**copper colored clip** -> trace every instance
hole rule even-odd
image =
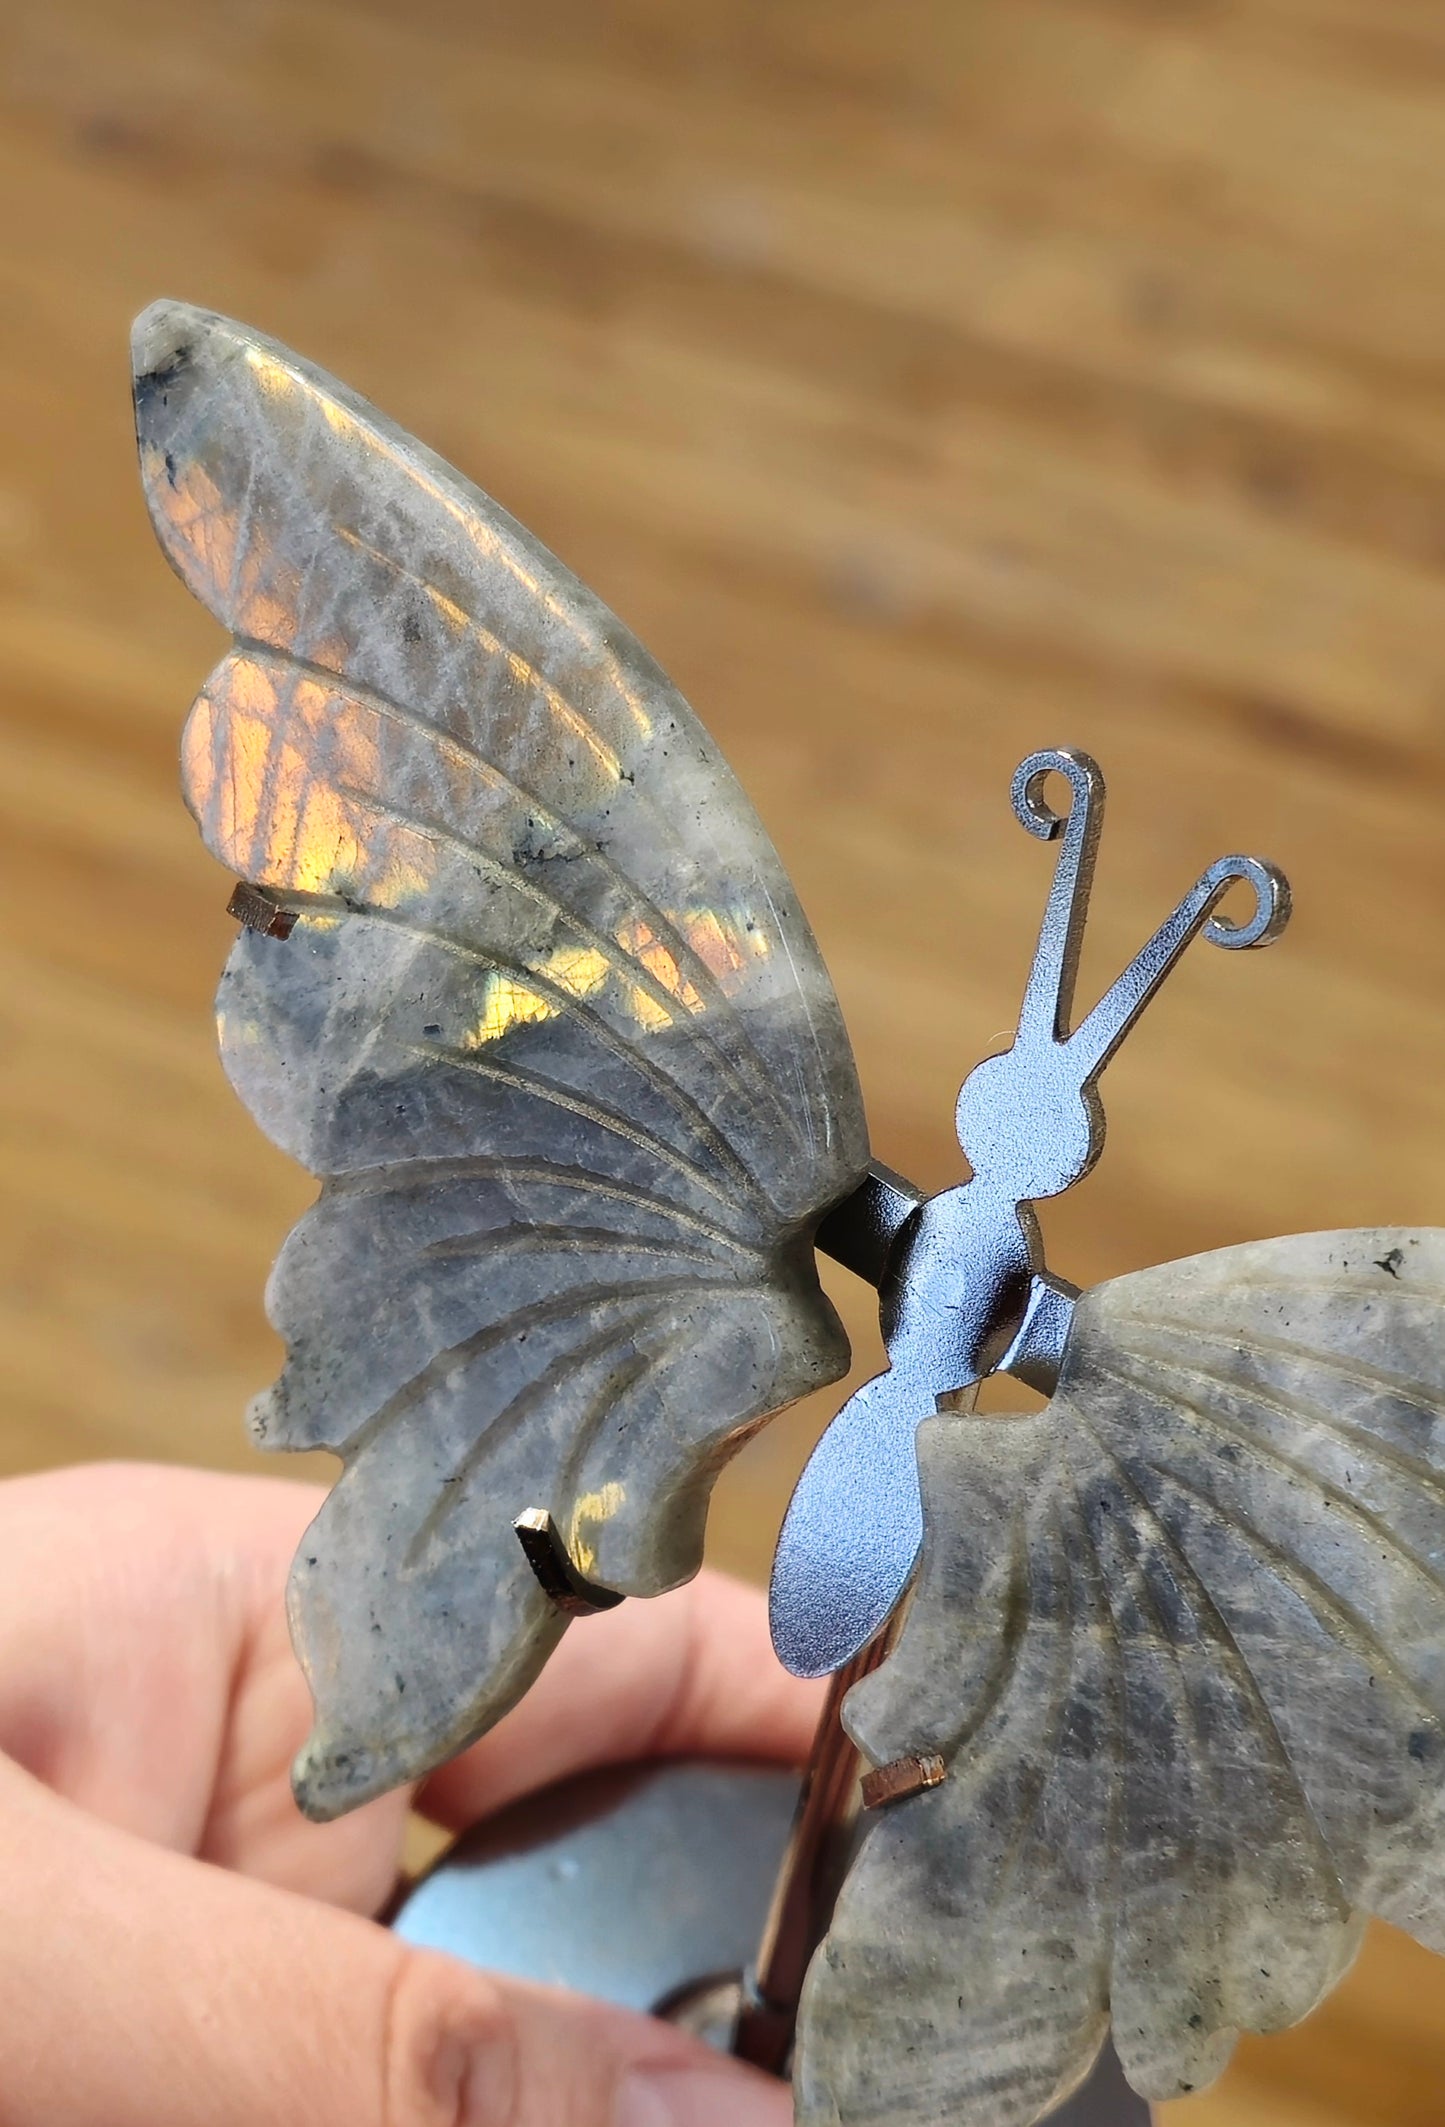
[[[941,1785],[947,1776],[947,1766],[941,1755],[930,1752],[902,1757],[866,1774],[861,1781],[861,1797],[865,1810],[882,1807],[911,1797],[922,1791]]]
[[[292,933],[299,911],[282,906],[265,890],[243,880],[237,882],[227,905],[227,913],[248,929],[273,938],[284,939]]]

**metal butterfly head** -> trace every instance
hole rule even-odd
[[[500,1717],[533,1680],[571,1613],[673,1586],[697,1569],[710,1487],[727,1456],[775,1409],[845,1371],[847,1341],[816,1279],[815,1244],[879,1284],[891,1367],[846,1404],[804,1472],[780,1540],[772,1603],[779,1647],[797,1669],[836,1668],[912,1593],[897,1648],[847,1702],[880,1808],[807,1981],[794,2070],[799,2121],[821,2127],[1029,2127],[1086,2074],[1109,2028],[1135,2088],[1168,2097],[1217,2073],[1237,2033],[1294,2021],[1342,1971],[1368,1911],[1445,1949],[1445,1234],[1320,1235],[1230,1249],[1077,1292],[1046,1271],[1030,1203],[1071,1186],[1099,1155],[1101,1070],[1192,936],[1244,948],[1276,936],[1289,910],[1282,877],[1253,857],[1216,862],[1078,1027],[1071,998],[1102,816],[1103,782],[1085,755],[1034,754],[1014,779],[1017,817],[1061,850],[1014,1043],[964,1082],[956,1120],[973,1178],[931,1200],[870,1161],[861,1097],[837,1001],[800,907],[753,811],[685,702],[618,620],[493,502],[334,381],[271,341],[209,313],[159,303],[135,327],[136,408],[144,488],[166,554],[233,637],[186,726],[184,786],[209,848],[242,881],[231,906],[244,922],[218,998],[225,1067],[263,1129],[322,1180],[319,1200],[282,1247],[267,1297],[288,1361],[251,1416],[263,1445],[335,1450],[345,1468],[295,1560],[289,1606],[317,1717],[295,1773],[302,1807],[328,1817],[439,1764]],[[1025,1417],[974,1414],[975,1384],[1003,1367],[1051,1397]],[[1237,880],[1255,891],[1247,923],[1216,912]],[[1065,813],[1046,803],[1049,773],[1071,786]]]

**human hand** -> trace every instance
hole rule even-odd
[[[370,1919],[394,1890],[409,1795],[390,1795],[329,1826],[306,1824],[290,1799],[287,1766],[309,1723],[307,1692],[288,1643],[281,1596],[290,1557],[321,1496],[300,1485],[140,1466],[80,1468],[0,1483],[0,2127],[521,2127],[784,2127],[793,2114],[786,2090],[656,2022],[571,1995],[476,1972],[450,1958],[408,1948]],[[572,1629],[528,1698],[494,1733],[422,1784],[416,1805],[442,1826],[458,1830],[530,1790],[589,1765],[656,1754],[803,1758],[818,1700],[774,1663],[759,1595],[712,1575],[673,1595],[620,1608]]]

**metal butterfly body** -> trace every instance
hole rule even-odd
[[[779,1651],[800,1671],[833,1669],[877,1631],[917,1573],[899,1645],[849,1701],[849,1725],[875,1766],[928,1757],[948,1776],[877,1815],[807,1984],[794,2073],[800,2119],[815,2127],[1026,2127],[1085,2074],[1109,2027],[1136,2088],[1163,2097],[1216,2073],[1236,2032],[1300,2016],[1344,1966],[1364,1910],[1445,1946],[1440,1824],[1445,1686],[1445,1236],[1383,1233],[1271,1241],[1120,1279],[1082,1296],[1045,1271],[1030,1202],[1071,1186],[1100,1151],[1100,1071],[1189,939],[1264,944],[1288,914],[1281,877],[1254,858],[1214,864],[1095,1010],[1071,1028],[1072,989],[1100,825],[1103,783],[1082,754],[1035,754],[1015,778],[1016,813],[1061,853],[1015,1043],[965,1082],[957,1122],[974,1178],[930,1202],[869,1162],[861,1095],[833,989],[787,879],[750,806],[678,693],[617,620],[494,503],[322,373],[239,325],[167,303],[136,326],[137,419],[147,500],[171,562],[234,636],[187,725],[185,787],[209,847],[245,884],[218,1008],[226,1069],[263,1128],[322,1180],[321,1198],[283,1247],[267,1297],[288,1364],[252,1418],[265,1445],[334,1448],[346,1467],[296,1560],[289,1601],[318,1716],[296,1777],[303,1808],[330,1816],[453,1755],[522,1695],[575,1607],[671,1587],[697,1568],[710,1485],[727,1456],[775,1409],[845,1370],[847,1341],[816,1280],[815,1242],[879,1282],[891,1369],[850,1399],[806,1470],[781,1536],[772,1601]],[[1002,1366],[1052,1393],[1028,1418],[972,1416],[971,1388]],[[1256,897],[1246,925],[1215,913],[1237,879]],[[1063,816],[1044,801],[1050,772],[1071,785]]]
[[[1031,1200],[1063,1193],[1091,1169],[1102,1149],[1105,1122],[1096,1084],[1107,1062],[1194,935],[1235,950],[1269,944],[1289,920],[1289,895],[1281,873],[1259,859],[1231,855],[1212,865],[1076,1031],[1067,1029],[1103,814],[1104,785],[1096,763],[1075,751],[1032,754],[1016,772],[1012,798],[1021,825],[1062,847],[1013,1046],[975,1067],[959,1094],[956,1117],[960,1142],[974,1170],[970,1181],[917,1206],[899,1229],[882,1284],[882,1315],[891,1366],[853,1396],[823,1436],[795,1493],[777,1545],[772,1594],[773,1635],[782,1660],[800,1675],[829,1674],[856,1653],[886,1622],[911,1579],[923,1534],[914,1436],[920,1417],[1000,1370],[1052,1387],[1071,1321],[1074,1290],[1047,1275]],[[1227,924],[1213,910],[1237,881],[1249,882],[1256,905],[1247,925]],[[1043,788],[1051,773],[1068,780],[1072,804],[1063,818],[1047,806]]]

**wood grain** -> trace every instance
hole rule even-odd
[[[1445,882],[1437,823],[1445,789],[1445,15],[1434,0],[753,0],[539,0],[524,9],[451,0],[13,0],[0,14],[0,828],[2,1471],[115,1453],[247,1466],[239,1412],[277,1358],[259,1306],[266,1263],[309,1191],[230,1100],[212,1054],[208,1001],[232,926],[174,789],[179,721],[218,644],[154,552],[131,464],[124,339],[130,314],[163,291],[241,314],[342,374],[498,495],[615,604],[680,680],[756,797],[813,916],[854,1030],[879,1154],[932,1187],[958,1171],[949,1118],[958,1080],[1014,1015],[1048,865],[1007,811],[1009,772],[1036,745],[1083,744],[1109,772],[1113,802],[1081,996],[1103,985],[1206,860],[1236,846],[1270,853],[1293,875],[1299,915],[1277,953],[1244,959],[1197,951],[1108,1075],[1112,1143],[1098,1174],[1048,1220],[1056,1267],[1081,1281],[1253,1235],[1369,1221],[1445,1221]],[[1170,2127],[1437,2127],[1445,2112],[1445,1967],[1380,1930],[1337,1998],[1297,2034],[1247,2043],[1222,2086],[1170,2113]],[[760,1572],[789,1480],[827,1411],[782,1420],[725,1481],[716,1555]],[[878,1357],[868,1295],[839,1291],[867,1371]]]

